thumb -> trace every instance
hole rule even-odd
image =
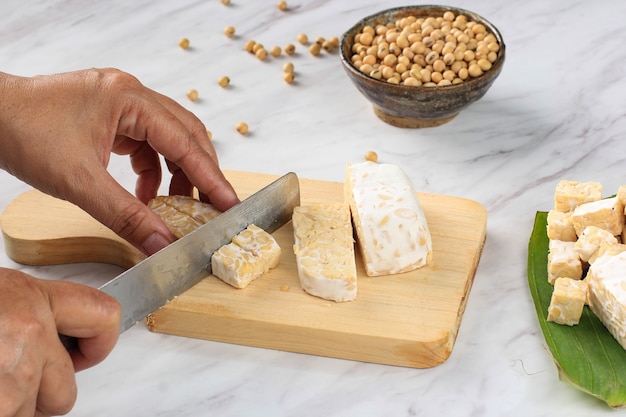
[[[100,174],[95,176],[89,186],[94,189],[72,196],[77,204],[96,219],[146,254],[151,255],[173,242],[175,238],[161,219],[142,202],[122,187],[104,168]]]
[[[43,281],[39,284],[47,294],[58,332],[61,334],[78,338],[78,349],[70,351],[75,370],[79,371],[95,365],[105,359],[118,341],[121,311],[119,303],[112,297],[96,289],[87,286],[65,281]]]

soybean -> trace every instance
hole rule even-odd
[[[283,76],[283,78],[286,83],[291,84],[293,83],[295,78],[295,74],[292,72],[285,72]]]
[[[232,26],[226,26],[224,30],[224,34],[228,37],[232,37],[234,36],[236,31],[234,27]]]
[[[308,37],[306,34],[302,33],[297,36],[297,40],[300,44],[305,45],[308,43]]]
[[[247,123],[243,122],[238,122],[235,127],[238,132],[243,135],[247,134],[249,131],[249,127]]]
[[[245,43],[244,48],[244,50],[248,52],[253,53],[253,48],[255,47],[256,43],[254,40],[249,40]]]
[[[309,49],[310,53],[314,56],[318,56],[321,51],[321,47],[320,44],[316,43],[314,43],[310,45]]]
[[[284,52],[288,55],[292,55],[294,54],[296,50],[295,45],[294,45],[290,43],[284,46]]]
[[[270,52],[273,57],[278,57],[281,55],[282,51],[282,50],[279,46],[275,46],[270,49]]]
[[[199,99],[199,95],[198,91],[194,89],[190,89],[187,93],[187,98],[190,100],[195,102],[196,101]]]
[[[378,160],[378,156],[376,152],[370,150],[365,153],[365,159],[366,161],[377,162]]]
[[[263,60],[262,61],[266,59],[268,55],[267,50],[265,50],[262,46],[260,49],[259,47],[255,53],[255,55],[259,60]]]
[[[218,81],[218,85],[224,88],[226,88],[230,83],[230,78],[227,76],[222,76]]]
[[[286,73],[293,73],[294,71],[294,67],[293,63],[289,62],[286,62],[283,66],[283,72]]]
[[[179,40],[179,46],[183,49],[188,49],[190,45],[190,42],[188,38],[183,38]]]

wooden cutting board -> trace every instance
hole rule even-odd
[[[358,279],[358,296],[354,302],[336,303],[314,297],[304,292],[299,284],[292,247],[294,242],[292,224],[288,223],[273,234],[283,250],[281,265],[240,291],[210,276],[149,316],[145,322],[151,331],[223,342],[368,362],[419,368],[433,367],[445,361],[451,354],[486,236],[486,209],[476,201],[451,196],[417,193],[431,229],[433,244],[433,262],[428,266],[412,272],[392,276],[366,277],[360,255],[357,255]],[[36,265],[78,262],[104,262],[130,267],[142,259],[142,254],[74,205],[32,190],[21,195],[8,206],[0,217],[7,253],[14,261]],[[342,184],[300,178],[301,204],[342,201]],[[277,176],[226,170],[226,175],[242,199],[275,180]]]

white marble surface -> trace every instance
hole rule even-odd
[[[223,168],[280,174],[293,169],[300,177],[342,181],[345,162],[362,160],[365,150],[377,150],[381,161],[399,164],[408,172],[418,190],[479,200],[489,211],[487,241],[453,353],[445,363],[432,369],[409,369],[346,361],[153,334],[140,324],[121,336],[119,343],[105,363],[78,375],[79,397],[71,416],[447,416],[596,416],[616,413],[603,404],[559,381],[536,320],[526,280],[526,251],[535,211],[550,209],[553,189],[558,179],[597,180],[609,191],[626,182],[626,145],[622,139],[626,130],[626,52],[622,44],[626,2],[615,0],[589,2],[564,0],[511,2],[467,0],[449,3],[480,13],[499,27],[507,45],[507,60],[502,74],[487,95],[446,126],[424,130],[402,130],[382,124],[342,71],[337,54],[315,58],[303,51],[295,58],[297,85],[283,83],[281,69],[284,58],[261,63],[241,50],[244,41],[252,38],[268,46],[293,41],[300,31],[315,36],[338,36],[360,18],[387,6],[404,5],[404,1],[290,0],[292,10],[282,14],[273,1],[236,1],[226,8],[217,0],[146,0],[94,2],[70,0],[3,0],[0,4],[0,70],[24,76],[92,67],[116,67],[135,74],[148,86],[174,98],[193,111],[212,129]],[[15,264],[0,250],[0,265],[22,269],[40,277],[61,278],[98,286],[121,271],[116,267],[92,264],[33,268]],[[0,209],[29,187],[0,171]],[[109,171],[132,191],[134,178],[127,159],[114,156]],[[249,122],[251,134],[244,138],[233,130],[237,120]],[[184,97],[189,87],[198,89],[203,100],[193,104]],[[223,91],[215,82],[222,74],[232,78],[232,88]],[[235,25],[239,36],[230,40],[221,33],[225,25]],[[184,52],[176,44],[183,35],[190,39],[193,49]]]

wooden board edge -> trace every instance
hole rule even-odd
[[[471,294],[471,289],[473,286],[480,261],[487,237],[486,228],[486,221],[485,221],[481,239],[474,256],[474,262],[470,270],[470,274],[466,283],[466,287],[464,290],[464,294],[459,307],[457,318],[458,322],[454,329],[454,335],[452,336],[454,340],[453,344],[455,343],[462,321],[468,300]]]
[[[36,266],[59,265],[71,263],[102,263],[120,266],[125,269],[131,268],[143,259],[144,255],[123,243],[103,238],[99,239],[93,237],[86,241],[80,238],[53,239],[44,241],[21,239],[16,238],[3,231],[3,238],[5,246],[5,252],[10,259],[19,264]]]
[[[412,368],[432,368],[446,361],[452,352],[453,339],[449,332],[442,333],[439,339],[426,342],[421,341],[393,339],[353,333],[338,332],[308,327],[287,326],[280,324],[198,313],[189,311],[162,308],[146,317],[146,326],[150,331],[166,334],[267,349],[378,364]],[[248,331],[252,326],[255,331]]]

